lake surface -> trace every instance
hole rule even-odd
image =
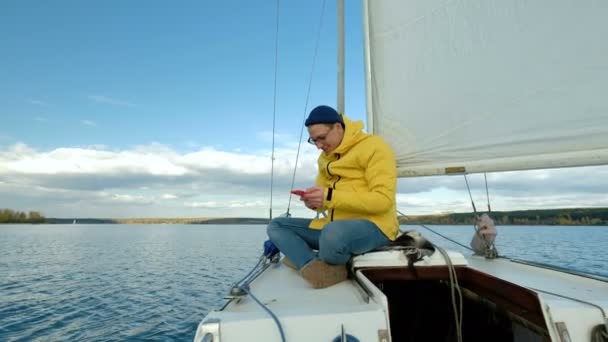
[[[231,284],[247,273],[258,260],[266,234],[264,225],[77,225],[0,225],[0,341],[43,341],[74,340],[82,341],[147,340],[192,340],[198,323],[211,310],[220,306]],[[551,264],[608,277],[608,253],[604,252],[608,241],[608,227],[505,226],[499,228],[497,247],[501,255]],[[472,226],[428,226],[439,233],[468,246],[473,230]],[[469,254],[470,252],[419,226],[403,226],[402,229],[416,229],[433,242]]]

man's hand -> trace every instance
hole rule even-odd
[[[325,188],[318,186],[314,186],[306,189],[306,193],[300,198],[305,204],[309,209],[315,210],[323,207],[324,194]]]

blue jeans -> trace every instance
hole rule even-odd
[[[370,251],[382,246],[387,245],[390,241],[374,223],[368,220],[360,219],[333,221],[324,226],[322,230],[312,229],[308,227],[312,219],[280,217],[272,220],[267,229],[267,233],[270,239],[287,258],[299,269],[315,258],[330,264],[338,265],[347,263],[352,256]]]

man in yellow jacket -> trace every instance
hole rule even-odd
[[[319,171],[315,186],[308,188],[300,198],[307,207],[318,212],[317,219],[310,219],[283,217],[274,219],[269,225],[267,231],[269,238],[285,256],[284,263],[288,266],[299,270],[304,279],[314,288],[325,288],[347,279],[346,263],[354,255],[361,254],[385,245],[396,238],[399,230],[396,213],[396,167],[394,155],[390,147],[380,137],[364,133],[362,121],[352,121],[329,106],[319,106],[311,111],[305,123],[310,137],[307,141],[323,151],[318,158]]]

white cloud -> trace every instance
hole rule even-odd
[[[28,103],[36,105],[45,107],[49,107],[50,105],[50,104],[44,101],[39,100],[35,99],[28,99],[27,101]]]
[[[40,122],[48,122],[48,119],[44,117],[37,116],[33,118],[35,119],[33,120]]]
[[[89,120],[81,120],[81,124],[85,125],[86,126],[97,126],[97,123],[93,121]]]
[[[467,175],[472,195],[477,211],[487,211],[489,195],[490,206],[493,211],[585,207],[608,207],[608,166],[594,166],[588,167],[536,170],[487,174],[488,186],[488,193],[486,193],[485,182],[483,174]],[[463,176],[447,176],[435,177],[409,178],[401,179],[399,183],[399,194],[397,201],[399,207],[411,213],[469,212],[473,210],[469,193]]]
[[[53,175],[58,176],[79,174],[96,176],[122,174],[140,174],[174,176],[183,175],[190,171],[174,161],[178,156],[174,154],[170,155],[162,155],[150,153],[143,151],[125,151],[115,152],[100,150],[92,148],[60,148],[46,152],[38,152],[23,144],[15,144],[6,151],[0,153],[0,174],[33,175]]]
[[[99,103],[106,104],[121,106],[134,107],[135,105],[129,102],[122,100],[110,97],[103,95],[88,95],[87,98],[92,101]]]
[[[218,208],[219,206],[217,202],[215,201],[206,201],[204,202],[188,202],[184,204],[186,207],[199,208]]]
[[[21,142],[0,150],[0,203],[8,203],[16,210],[38,210],[50,217],[74,216],[85,217],[191,217],[236,216],[267,217],[270,203],[270,152],[266,150],[250,152],[223,151],[216,148],[206,147],[194,152],[181,153],[161,144],[144,145],[122,150],[110,150],[103,145],[36,150]],[[540,208],[608,206],[608,167],[590,167],[584,168],[488,174],[489,192],[493,211]],[[398,208],[406,214],[416,214],[471,211],[470,199],[462,176],[405,178],[399,181]],[[280,145],[275,152],[273,211],[276,216],[286,211],[288,203],[297,145]],[[303,148],[298,164],[295,188],[305,187],[313,183],[316,172],[317,151],[309,146]],[[485,210],[487,203],[483,175],[472,175],[468,177],[477,210]],[[291,214],[310,217],[311,213],[295,198],[291,198],[290,208]]]
[[[266,216],[269,204],[270,164],[269,154],[266,150],[255,153],[227,152],[211,148],[189,153],[179,153],[161,144],[138,146],[128,150],[108,151],[105,145],[96,146],[61,148],[45,151],[36,150],[22,143],[18,143],[0,151],[0,195],[0,201],[4,198],[19,199],[13,203],[39,203],[46,208],[34,208],[47,213],[47,216],[67,215],[77,207],[79,215],[118,217],[122,215],[148,216],[162,213],[179,216],[237,216],[244,212],[251,216]],[[294,151],[287,149],[277,149],[275,164],[275,203],[285,207],[293,170]],[[299,167],[296,187],[310,184],[314,179],[316,154],[309,150],[301,159],[309,161]],[[185,200],[180,203],[172,200],[179,199]]]
[[[113,203],[129,203],[146,204],[150,204],[154,202],[152,200],[141,195],[119,194],[112,194],[110,195],[109,196],[109,200]]]

